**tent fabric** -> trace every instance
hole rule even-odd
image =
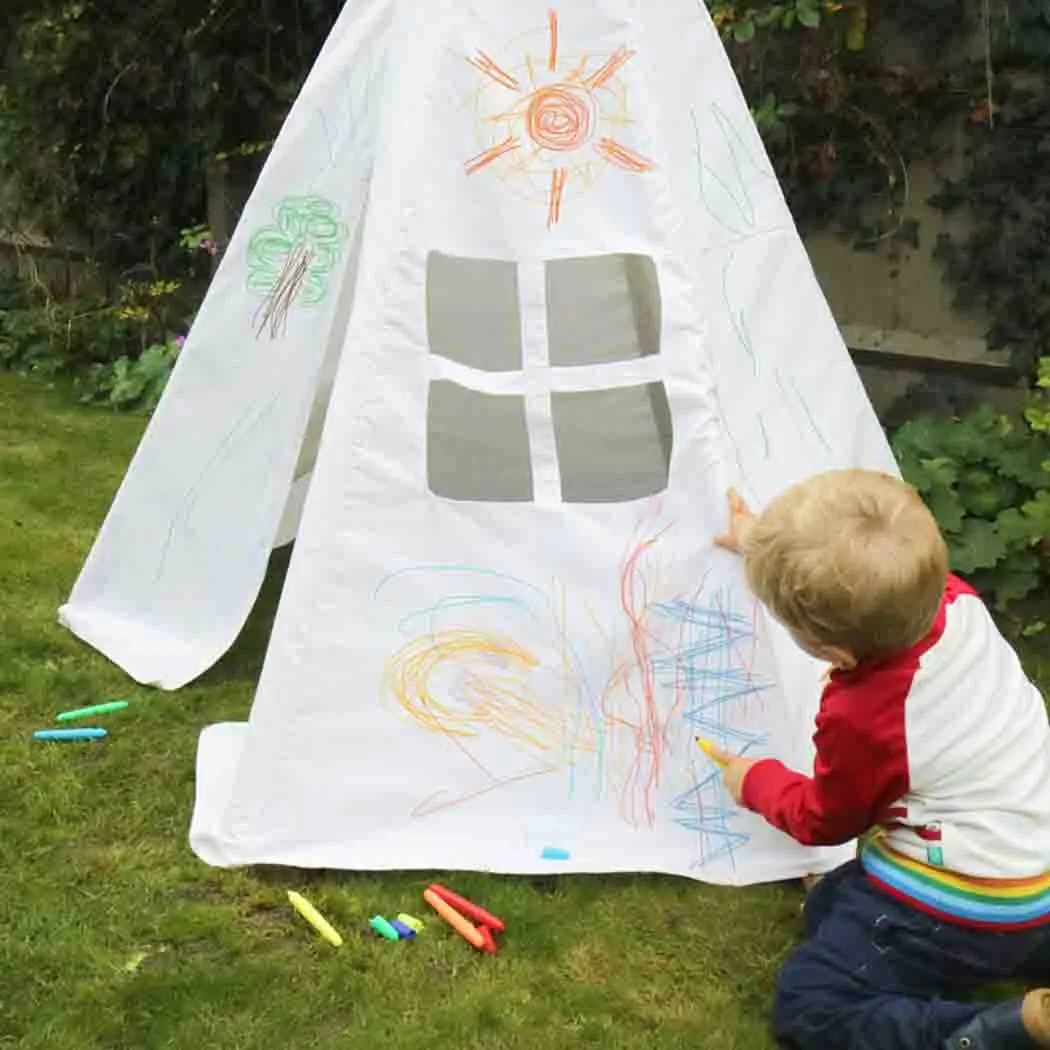
[[[715,882],[748,883],[827,869],[849,849],[806,850],[733,805],[693,736],[805,766],[822,671],[749,596],[738,560],[711,545],[726,521],[725,489],[734,484],[758,507],[791,482],[827,468],[860,465],[896,472],[892,456],[819,287],[709,13],[694,0],[567,2],[356,0],[346,5],[273,149],[165,393],[61,618],[137,680],[176,690],[214,664],[234,640],[256,597],[272,546],[296,540],[249,721],[211,726],[201,735],[191,846],[208,864],[551,872],[546,846],[568,851],[557,872],[662,871]]]

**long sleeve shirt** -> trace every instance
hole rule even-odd
[[[776,760],[763,760],[750,769],[743,784],[743,803],[804,845],[833,845],[864,837],[860,857],[869,877],[886,891],[946,920],[1003,929],[1050,922],[1050,726],[1044,701],[974,590],[951,576],[935,624],[922,642],[886,660],[832,673],[822,697],[814,739],[816,754],[812,776],[795,773]]]

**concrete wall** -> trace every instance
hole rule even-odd
[[[941,234],[966,235],[965,217],[947,216],[927,202],[939,190],[943,176],[957,173],[963,148],[961,139],[944,141],[938,160],[913,165],[906,172],[907,199],[899,215],[900,223],[918,222],[918,246],[887,238],[872,250],[856,250],[850,240],[827,231],[807,237],[806,245],[816,273],[876,407],[882,412],[917,381],[950,375],[953,385],[1008,409],[1018,404],[1018,380],[1009,367],[1008,354],[987,351],[985,340],[988,318],[978,309],[970,310],[955,301],[955,293],[933,251]]]

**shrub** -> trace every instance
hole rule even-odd
[[[1045,392],[1050,386],[1050,357],[1042,361],[1039,385],[1022,420],[1014,421],[985,405],[956,419],[924,415],[902,425],[893,435],[892,444],[905,478],[923,494],[947,539],[953,569],[970,580],[1002,613],[1010,610],[1020,601],[1050,587],[1050,403]]]

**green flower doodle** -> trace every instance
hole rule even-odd
[[[256,313],[254,326],[259,336],[267,328],[272,339],[284,334],[289,309],[297,303],[306,307],[316,306],[326,298],[330,276],[340,257],[342,246],[349,233],[347,226],[340,221],[336,204],[314,194],[283,199],[274,210],[274,223],[258,230],[252,237],[247,248],[247,290],[264,295],[264,299]]]

